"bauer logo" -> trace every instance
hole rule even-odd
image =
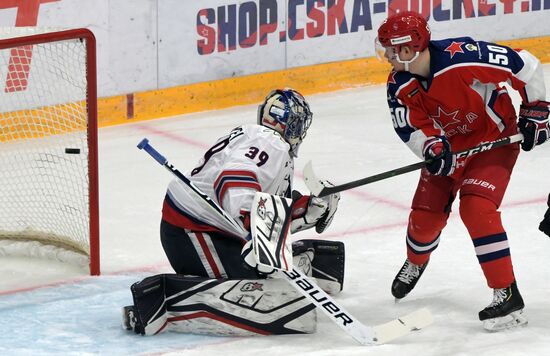
[[[295,270],[289,272],[282,270],[282,271],[289,279],[293,283],[303,291],[309,295],[309,299],[316,305],[323,308],[331,315],[333,319],[344,326],[351,324],[354,322],[353,318],[344,311],[324,293],[320,287],[310,281]]]

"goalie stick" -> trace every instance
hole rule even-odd
[[[206,205],[205,207],[222,216],[226,222],[230,224],[236,231],[238,235],[245,235],[247,234],[242,227],[215,202],[207,195],[198,188],[183,174],[167,161],[167,159],[150,145],[148,139],[144,138],[137,146],[140,150],[142,149],[154,158],[157,162],[163,166],[178,178],[185,184],[195,193],[197,194]]]
[[[306,185],[314,196],[321,197],[340,192],[389,178],[423,168],[428,163],[432,160],[426,160],[371,176],[339,185],[331,186],[325,186],[319,178],[314,173],[311,160],[306,164],[303,171],[304,180]],[[477,146],[455,153],[457,159],[462,158],[469,157],[475,154],[504,146],[513,143],[523,141],[523,135],[520,133],[489,142],[483,143]]]
[[[292,251],[291,242],[287,237],[289,228],[291,206],[292,200],[260,192],[256,192],[251,208],[251,230],[254,256],[258,265],[279,271],[295,289],[308,299],[331,320],[362,345],[372,345],[385,343],[431,324],[433,320],[430,311],[424,308],[400,318],[378,326],[366,326],[340,305],[311,279],[298,269],[293,267],[291,258],[284,258]]]
[[[412,331],[430,325],[433,321],[431,314],[427,309],[421,309],[405,316],[374,327],[365,326],[347,312],[313,282],[294,268],[290,272],[284,274],[291,285],[299,291],[317,307],[324,311],[334,323],[338,324],[343,330],[364,345],[382,344],[407,334]],[[167,159],[150,145],[148,139],[144,138],[137,146],[151,155],[155,160],[166,168],[185,184],[190,187],[193,192],[206,203],[205,207],[209,207],[212,211],[221,215],[227,221],[241,229],[237,222],[220,207],[216,202],[194,185],[189,179],[170,164]],[[282,248],[286,244],[280,244],[278,248]]]
[[[426,308],[422,308],[404,316],[376,326],[367,326],[362,323],[339,304],[315,283],[295,267],[290,271],[282,271],[290,283],[307,298],[331,320],[362,345],[377,345],[386,343],[395,339],[406,335],[415,330],[418,330],[428,326],[434,321],[430,311]]]

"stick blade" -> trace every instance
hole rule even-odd
[[[419,330],[433,324],[433,317],[430,311],[426,308],[422,308],[404,316],[393,320],[387,323],[378,325],[374,327],[376,336],[377,344],[383,344],[408,334],[415,330]]]
[[[303,172],[303,178],[305,183],[307,187],[310,191],[312,195],[319,196],[322,192],[325,187],[315,174],[313,170],[312,163],[310,160],[304,167]]]

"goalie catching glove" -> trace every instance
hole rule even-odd
[[[293,233],[314,227],[317,233],[322,233],[331,223],[337,210],[340,197],[339,193],[332,194],[324,197],[306,196],[301,195],[298,191],[293,191],[292,194],[293,205],[292,210],[292,217],[291,232]],[[330,182],[327,181],[322,184],[333,186]]]
[[[550,125],[549,120],[550,106],[550,102],[542,101],[538,101],[531,103],[525,103],[520,106],[518,126],[520,131],[524,136],[524,139],[521,146],[524,151],[531,151],[536,145],[540,145],[545,142],[550,138]]]

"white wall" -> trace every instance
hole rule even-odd
[[[106,96],[161,88],[327,62],[372,56],[376,29],[391,9],[416,5],[429,19],[434,38],[468,35],[485,40],[498,40],[550,35],[550,0],[521,1],[517,0],[441,0],[441,6],[434,6],[436,0],[389,0],[385,1],[361,0],[200,0],[51,0],[40,5],[37,26],[60,27],[88,27],[95,33],[98,42],[99,96]],[[235,38],[235,48],[227,49],[214,42],[211,53],[199,54],[199,43],[220,35],[220,16],[224,14],[227,18],[234,9],[236,21],[228,21],[228,35],[220,42],[229,44],[228,39]],[[24,10],[4,7],[0,1],[0,26],[14,26],[18,16],[22,16]],[[266,44],[260,44],[260,34],[264,35]],[[493,9],[483,16],[484,6]],[[239,33],[250,41],[239,41]],[[205,26],[198,26],[197,19]],[[299,30],[304,30],[302,39]]]

